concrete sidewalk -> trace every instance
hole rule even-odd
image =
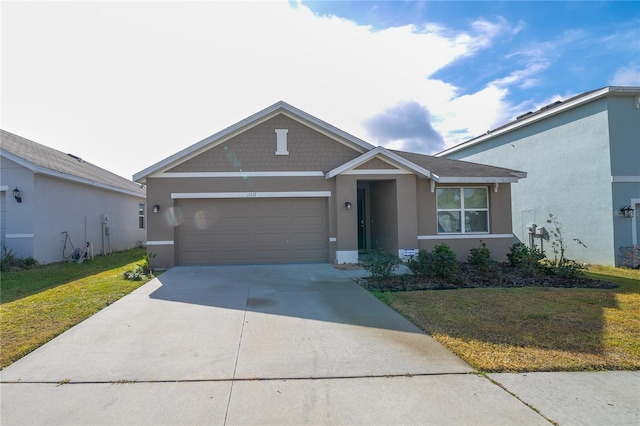
[[[640,424],[639,372],[595,373],[541,373],[522,375],[481,375],[348,278],[346,273],[327,265],[276,265],[270,266],[186,267],[174,268],[0,372],[0,424],[231,424],[549,424],[549,420],[565,424]]]

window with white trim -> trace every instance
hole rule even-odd
[[[439,234],[456,233],[489,233],[488,187],[446,187],[444,188],[437,188],[436,193],[437,215],[437,229]]]
[[[287,139],[288,129],[275,129],[276,136],[276,147],[277,149],[275,153],[277,155],[289,155],[287,144]]]
[[[139,223],[139,229],[144,229],[145,221],[145,203],[139,203],[138,215]]]

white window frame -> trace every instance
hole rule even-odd
[[[145,213],[146,203],[138,203],[138,229],[145,229],[146,223],[146,215]]]
[[[477,234],[481,235],[490,233],[490,205],[489,188],[485,186],[444,186],[442,187],[437,187],[435,192],[436,196],[435,205],[436,203],[436,232],[440,235],[446,235]],[[442,209],[438,208],[438,198],[437,194],[439,189],[458,189],[460,192],[460,208],[454,209]],[[466,231],[465,226],[465,211],[486,211],[487,219],[487,231]],[[474,208],[466,209],[464,203],[464,189],[485,189],[486,192],[487,208]],[[450,232],[441,232],[439,229],[439,212],[460,212],[460,231]]]

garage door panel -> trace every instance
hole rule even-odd
[[[327,202],[325,198],[276,199],[228,199],[178,200],[178,206],[187,219],[176,230],[178,264],[228,264],[328,262],[328,245]]]

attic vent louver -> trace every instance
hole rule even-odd
[[[84,163],[84,160],[80,157],[74,155],[70,153],[67,154],[67,155],[79,162],[82,163]]]
[[[530,111],[528,112],[523,114],[516,117],[516,120],[519,120],[532,114],[534,113]]]

